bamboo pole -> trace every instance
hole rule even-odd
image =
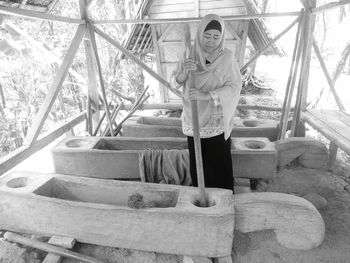
[[[144,69],[148,73],[166,87],[179,97],[181,97],[181,96],[180,92],[176,89],[172,87],[170,83],[156,73],[144,63],[130,52],[127,50],[116,41],[103,32],[101,30],[94,26],[92,26],[93,30],[103,38],[114,46],[118,49],[125,55],[133,61]]]
[[[52,21],[69,23],[76,24],[84,24],[85,22],[84,20],[60,16],[57,16],[41,12],[23,9],[18,8],[4,7],[0,6],[0,13],[3,14],[16,16],[35,19]]]
[[[117,126],[115,122],[115,120],[119,112],[123,105],[123,104],[122,100],[119,104],[120,105],[116,104],[112,112],[112,117],[111,119],[115,126]],[[111,134],[108,131],[107,127],[106,127],[102,134],[102,136],[107,136]]]
[[[87,79],[88,99],[91,111],[94,111],[94,114],[91,114],[90,118],[86,118],[89,122],[90,127],[89,131],[92,132],[88,134],[92,135],[93,127],[97,126],[100,118],[99,103],[96,75],[97,70],[96,67],[96,62],[93,55],[93,49],[91,45],[91,40],[90,42],[89,38],[83,40],[84,45],[87,69],[87,74],[88,78]],[[87,5],[86,0],[79,0],[79,6],[81,18],[86,20],[88,17]]]
[[[191,23],[198,22],[203,18],[197,17],[191,17],[189,18],[181,18],[159,19],[138,19],[132,20],[128,19],[108,20],[97,20],[93,21],[93,25],[102,24],[126,24],[130,23],[135,24],[141,24],[145,23],[152,24],[160,24],[183,23]],[[224,21],[247,20],[256,19],[260,19],[270,17],[281,17],[300,16],[299,10],[294,12],[286,12],[272,13],[256,14],[225,16],[220,16]]]
[[[255,61],[270,47],[277,41],[292,28],[295,24],[299,22],[301,18],[301,15],[300,15],[286,28],[272,40],[266,45],[262,48],[241,68],[241,72],[243,72],[251,63]]]
[[[336,91],[334,84],[323,59],[319,48],[314,38],[312,40],[312,44],[315,52],[320,64],[324,74],[326,78],[333,95],[336,102],[340,110],[345,112],[346,110],[341,100]]]
[[[101,91],[104,105],[107,119],[107,120],[110,130],[112,138],[114,136],[113,132],[113,128],[112,124],[111,117],[109,110],[108,105],[105,88],[103,81],[102,68],[100,62],[96,44],[94,32],[92,28],[90,23],[88,23],[87,26],[89,34],[89,38],[91,42],[92,48],[94,52],[94,55],[97,66],[99,76],[100,84]]]
[[[49,244],[33,239],[27,238],[17,234],[10,232],[6,232],[4,235],[4,239],[13,242],[48,252],[53,253],[69,258],[81,261],[81,262],[92,263],[104,263],[101,261],[93,258],[73,251],[53,245]]]
[[[193,134],[195,154],[196,166],[198,186],[199,190],[200,198],[200,207],[206,207],[207,203],[205,189],[205,185],[203,164],[202,155],[199,125],[198,109],[197,100],[191,100],[191,110],[192,118]],[[184,24],[184,38],[187,58],[192,58],[194,57],[191,45],[191,37],[190,28],[189,24]],[[186,89],[194,89],[194,81],[193,77],[192,72],[189,72],[188,80],[187,78],[186,83]]]
[[[304,27],[303,38],[304,43],[303,44],[302,61],[298,86],[297,99],[296,97],[295,109],[292,123],[291,132],[291,137],[295,136],[297,130],[297,126],[300,124],[300,120],[301,110],[305,110],[306,106],[307,93],[308,83],[309,71],[311,56],[311,37],[315,22],[314,17],[311,16],[311,10],[312,6],[310,6],[310,1],[314,6],[315,2],[314,0],[308,0],[305,2],[309,5],[305,11]]]
[[[289,75],[286,87],[286,90],[283,105],[283,110],[280,119],[280,125],[278,133],[278,139],[284,139],[286,134],[288,118],[290,110],[291,103],[294,91],[294,87],[298,71],[300,58],[301,54],[301,46],[300,39],[301,41],[300,34],[301,34],[302,22],[304,20],[300,20],[296,34],[294,48],[292,58]]]
[[[50,111],[59,91],[63,84],[66,75],[76,53],[78,49],[82,39],[86,31],[85,25],[79,25],[75,35],[73,39],[66,55],[55,77],[52,85],[46,97],[29,130],[25,140],[26,140],[25,145],[32,145],[38,137],[42,127]]]

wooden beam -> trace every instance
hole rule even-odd
[[[230,23],[225,23],[226,26],[229,31],[234,38],[240,42],[242,41],[241,37],[239,36],[233,27]]]
[[[89,39],[84,39],[85,56],[86,56],[87,71],[88,81],[87,79],[88,95],[88,99],[91,108],[94,112],[94,114],[88,114],[91,118],[92,123],[91,123],[90,131],[98,125],[100,117],[99,106],[99,96],[97,88],[98,87],[96,77],[96,71],[97,73],[96,65],[96,61],[94,60],[93,49],[91,43]],[[87,7],[86,0],[79,0],[79,5],[81,17],[83,19],[88,19],[88,12]],[[88,119],[90,122],[89,118]]]
[[[27,135],[25,145],[32,145],[37,138],[46,119],[50,111],[59,91],[63,84],[65,77],[78,49],[82,39],[86,31],[86,25],[79,25],[71,44],[61,65],[55,77],[52,85],[43,103],[40,108],[40,109],[35,118],[32,125],[29,130]]]
[[[194,17],[190,18],[182,18],[160,19],[139,19],[131,20],[127,19],[115,20],[96,20],[92,22],[94,25],[101,24],[125,24],[129,23],[136,24],[141,24],[145,23],[152,24],[164,24],[179,23],[183,23],[200,22],[202,18]],[[283,17],[296,16],[300,16],[300,11],[296,11],[294,12],[269,13],[262,14],[242,15],[227,16],[223,16],[221,17],[224,21],[245,20],[258,19],[270,17]]]
[[[151,29],[152,38],[155,56],[156,64],[157,68],[157,72],[163,79],[164,77],[164,73],[161,64],[161,51],[159,47],[159,44],[155,25],[150,25]],[[165,90],[165,88],[161,83],[159,86],[159,90],[161,94],[162,102],[168,102],[168,95]]]
[[[199,17],[199,11],[200,9],[199,4],[199,0],[193,0],[194,2],[194,17]]]
[[[89,34],[89,38],[91,42],[95,60],[96,62],[99,76],[101,91],[104,105],[107,119],[111,134],[112,137],[114,137],[113,127],[112,125],[111,116],[109,111],[105,88],[103,80],[102,68],[100,62],[95,39],[95,33],[92,28],[90,23],[88,23],[87,26]]]
[[[325,63],[323,59],[319,48],[314,38],[313,37],[312,45],[313,47],[320,64],[324,74],[327,80],[329,86],[331,90],[335,100],[340,110],[345,112],[346,110],[341,100],[336,91],[334,84],[330,75],[328,71]]]
[[[176,95],[180,97],[181,97],[181,93],[176,89],[172,87],[170,83],[156,73],[144,63],[121,45],[102,31],[96,27],[92,26],[94,31],[107,41],[117,48],[118,49],[125,55],[133,61],[140,66],[146,71],[153,77],[169,89]]]
[[[249,21],[245,21],[244,23],[243,21],[243,28],[242,41],[240,43],[239,61],[239,67],[241,68],[244,64],[245,52],[246,48],[246,44],[248,36]]]
[[[266,45],[257,52],[241,69],[241,73],[242,72],[253,62],[257,59],[270,47],[277,41],[285,34],[296,24],[300,21],[301,17],[300,15],[298,18],[297,18],[285,29],[272,40]]]
[[[344,5],[350,4],[350,0],[340,0],[342,1],[328,3],[318,7],[314,7],[311,12],[313,13],[311,14],[316,14],[327,11],[334,8],[343,6]]]
[[[85,21],[81,19],[70,18],[68,17],[57,16],[49,14],[36,11],[29,10],[17,8],[5,7],[0,7],[0,13],[10,15],[36,19],[43,20],[71,23],[76,24],[81,24],[85,23]]]
[[[62,125],[56,129],[49,133],[43,136],[32,145],[30,146],[23,146],[19,148],[5,156],[0,159],[0,175],[1,175],[8,171],[15,166],[36,152],[40,150],[59,137],[69,131],[78,124],[86,119],[86,114],[87,113],[83,112],[78,115],[68,120]]]

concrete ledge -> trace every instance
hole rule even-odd
[[[145,138],[123,137],[68,137],[59,142],[52,150],[53,159],[56,173],[60,173],[79,176],[105,178],[126,179],[140,179],[139,166],[139,152],[148,149],[187,149],[187,142],[186,138],[175,138],[161,137]],[[251,178],[271,178],[275,176],[276,166],[276,152],[272,143],[266,138],[232,138],[232,156],[234,177]]]
[[[163,253],[210,257],[225,257],[231,255],[234,225],[234,208],[232,191],[220,189],[207,189],[208,201],[213,206],[201,208],[194,205],[198,197],[198,189],[191,187],[133,182],[126,182],[88,178],[84,178],[55,174],[43,174],[23,172],[12,172],[0,178],[0,228],[18,232],[31,233],[48,236],[56,235],[70,237],[74,237],[77,241],[107,246],[135,249]],[[136,193],[142,194],[145,203],[151,204],[149,208],[138,209],[128,208],[128,198]]]

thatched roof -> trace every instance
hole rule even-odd
[[[149,24],[145,23],[146,24],[134,24],[131,28],[129,35],[124,39],[123,45],[129,50],[140,55],[153,51],[152,35]],[[248,36],[252,44],[256,50],[259,50],[270,42],[273,38],[264,20],[260,19],[254,19],[249,22]],[[147,17],[151,6],[154,0],[143,0],[140,4],[139,9],[135,18],[136,19],[141,19]],[[255,4],[254,0],[243,0],[246,10],[246,14],[258,14],[262,12],[256,4]],[[284,51],[275,44],[265,52],[268,54],[273,54],[281,56],[284,55]]]

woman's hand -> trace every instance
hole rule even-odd
[[[197,64],[195,60],[188,58],[183,65],[183,71],[179,72],[179,73],[176,77],[177,82],[179,83],[183,83],[188,77],[190,71],[194,71],[197,70]]]
[[[196,89],[189,89],[189,96],[190,100],[209,100],[211,99],[211,95],[207,92],[202,92]]]

